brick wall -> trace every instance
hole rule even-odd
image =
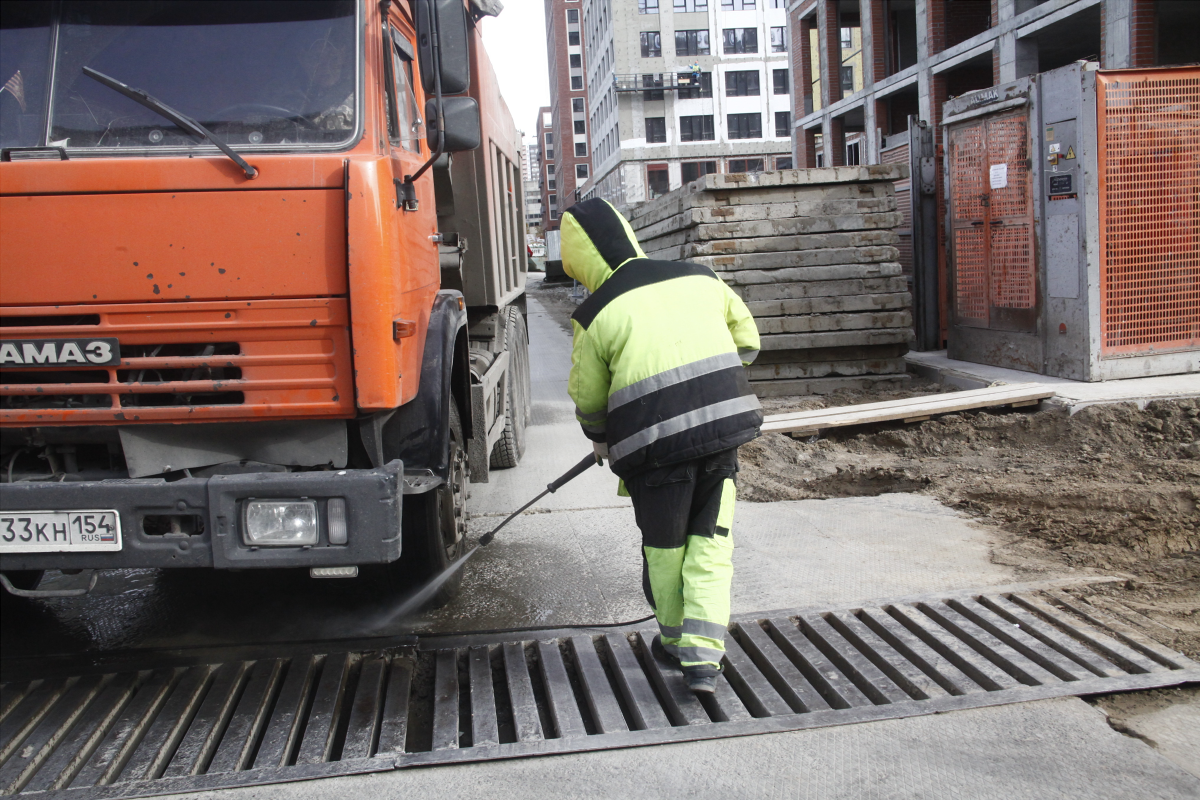
[[[946,47],[945,42],[945,0],[927,0],[926,5],[927,38],[929,56],[942,52]]]
[[[840,75],[841,58],[839,18],[837,0],[827,0],[823,7],[818,9],[818,13],[825,12],[825,51],[828,56],[822,63],[823,73],[822,77],[823,103],[826,107],[842,98]]]
[[[798,166],[801,168],[815,168],[817,151],[816,146],[816,139],[817,131],[813,129],[801,131],[803,138],[802,161]]]
[[[1133,0],[1131,39],[1131,55],[1130,66],[1137,68],[1154,66],[1157,62],[1157,17],[1154,0]],[[1200,36],[1200,31],[1193,34]]]
[[[830,127],[829,146],[828,151],[830,155],[830,160],[828,166],[845,166],[845,140],[844,123],[842,117],[835,117],[830,120]]]
[[[947,49],[987,30],[992,21],[992,0],[953,0],[947,4],[944,0],[937,0],[937,4],[942,6],[942,12],[944,19],[944,36],[942,49]]]
[[[862,7],[865,12],[863,20],[864,26],[870,25],[871,39],[870,44],[864,43],[864,47],[870,47],[869,58],[863,61],[869,65],[864,74],[866,86],[881,81],[887,76],[886,65],[886,23],[883,0],[863,0]]]

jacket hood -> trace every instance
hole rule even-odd
[[[596,197],[574,205],[563,213],[560,226],[563,267],[566,274],[583,284],[594,293],[617,268],[633,258],[647,258],[626,219],[608,202]]]

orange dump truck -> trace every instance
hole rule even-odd
[[[467,481],[486,481],[489,468],[516,466],[529,413],[529,374],[524,293],[526,266],[519,138],[480,41],[479,22],[500,8],[493,0],[112,3],[6,3],[0,26],[0,368],[0,575],[7,590],[34,595],[43,571],[124,568],[308,568],[314,577],[352,577],[362,568],[433,574],[461,553],[465,531]]]

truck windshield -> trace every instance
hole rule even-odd
[[[271,2],[208,0],[106,1],[102,2],[6,3],[0,31],[0,147],[55,147],[151,150],[211,146],[148,109],[85,76],[81,69],[90,67],[143,90],[199,122],[236,149],[277,149],[298,145],[337,145],[353,140],[357,129],[358,52],[354,0]]]

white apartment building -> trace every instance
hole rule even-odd
[[[637,205],[708,173],[761,171],[791,167],[791,112],[786,0],[582,0],[585,43],[589,56],[587,67],[592,175],[582,189],[582,197],[603,197],[621,209]]]

